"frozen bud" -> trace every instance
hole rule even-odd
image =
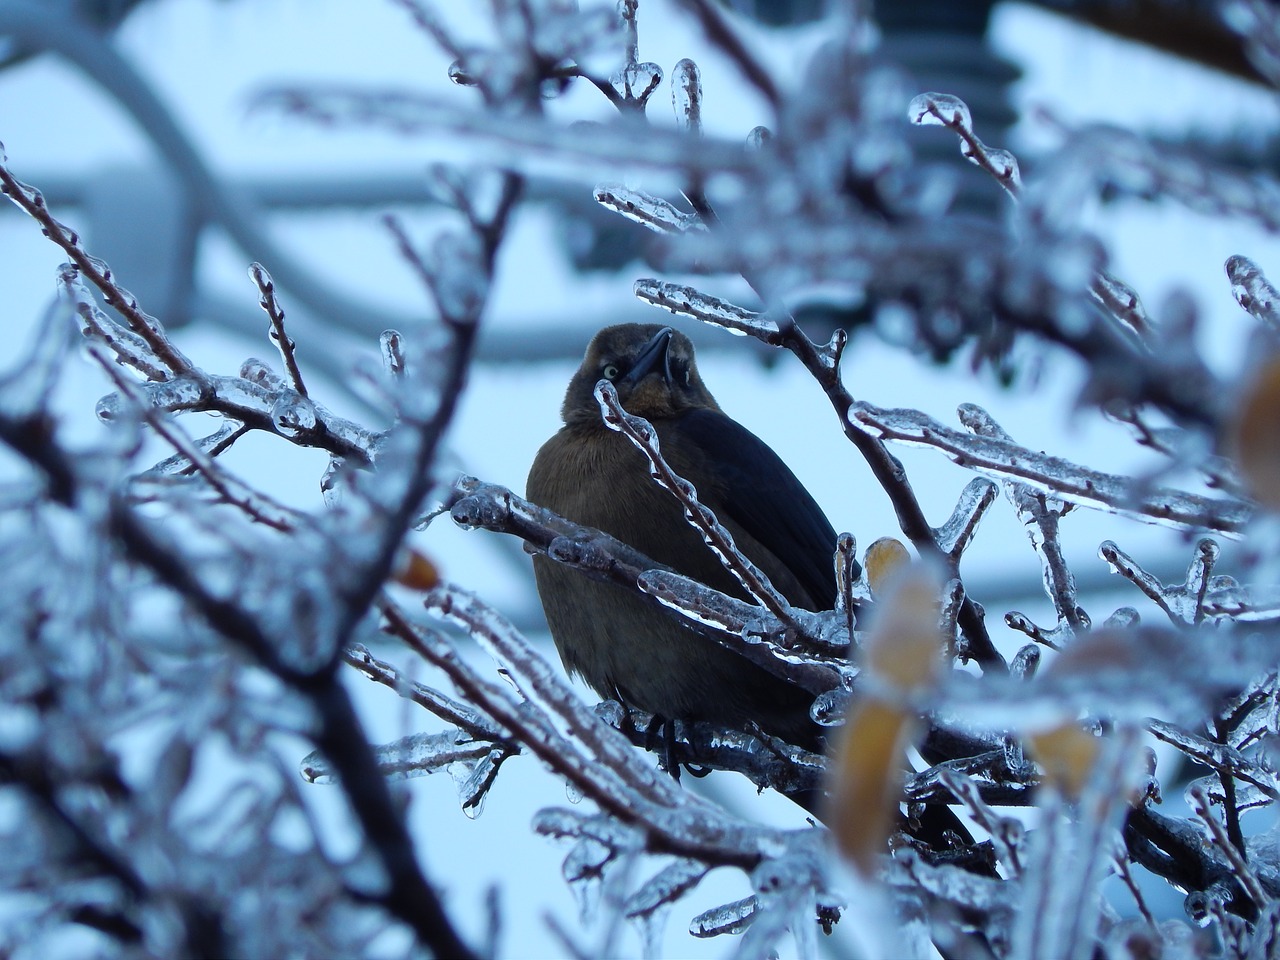
[[[865,876],[873,873],[877,856],[884,852],[897,815],[903,784],[903,752],[915,737],[915,715],[896,705],[866,697],[857,703],[848,720],[830,768],[831,805],[826,819],[840,851]]]
[[[1264,365],[1241,396],[1231,430],[1230,444],[1236,460],[1253,496],[1262,504],[1273,510],[1280,509],[1280,358],[1273,358]]]
[[[773,134],[766,126],[755,126],[748,134],[746,141],[746,146],[748,150],[753,152],[758,151],[766,147],[773,140]]]
[[[891,537],[885,537],[877,540],[868,547],[864,559],[867,581],[874,595],[879,595],[891,581],[894,574],[910,563],[910,556],[905,546],[899,541]]]
[[[700,72],[697,66],[692,60],[686,58],[679,61],[674,68],[671,80],[673,107],[678,128],[686,132],[697,134],[701,132],[701,107],[702,93]]]
[[[417,591],[426,591],[438,586],[441,580],[437,566],[422,554],[411,548],[404,548],[398,556],[391,577],[394,582]]]
[[[1032,756],[1044,770],[1046,779],[1068,798],[1078,798],[1084,790],[1099,755],[1102,741],[1092,733],[1073,723],[1068,722],[1052,729],[1032,734],[1025,741]]]
[[[968,106],[960,99],[952,95],[930,92],[917,95],[909,104],[908,113],[911,123],[919,125],[942,125],[956,127],[968,130],[973,128]]]

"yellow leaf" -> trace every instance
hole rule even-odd
[[[891,704],[869,698],[858,702],[853,709],[833,759],[831,770],[832,784],[830,813],[826,819],[840,851],[863,875],[871,875],[876,857],[885,851],[888,838],[896,821],[903,784],[903,752],[914,737],[916,721],[913,716]]]

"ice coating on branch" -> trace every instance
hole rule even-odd
[[[287,385],[283,378],[265,361],[257,358],[249,358],[244,361],[240,368],[239,375],[243,378],[259,385],[269,391],[275,392],[287,389]]]
[[[927,92],[914,97],[908,107],[908,117],[913,124],[953,126],[972,131],[972,122],[969,109],[963,100],[952,95],[932,92]]]
[[[404,341],[402,336],[398,331],[389,329],[382,332],[379,338],[380,351],[386,374],[394,379],[402,377],[405,372]]]
[[[650,62],[633,62],[627,64],[610,78],[610,83],[617,94],[624,102],[633,103],[642,108],[660,84],[664,75],[660,65]]]
[[[755,895],[710,909],[694,917],[689,926],[689,931],[692,936],[700,938],[709,938],[726,934],[736,935],[745,932],[755,919],[759,909]]]
[[[755,152],[763,149],[773,140],[773,135],[769,128],[762,125],[758,125],[750,130],[746,139],[746,147],[748,151]]]
[[[701,109],[702,89],[699,69],[692,60],[686,58],[678,61],[673,70],[671,81],[672,93],[672,101],[678,129],[691,134],[699,134],[701,130]]]
[[[292,437],[315,429],[317,421],[315,405],[309,400],[289,390],[279,396],[272,405],[270,416],[275,427],[283,436]]]
[[[488,296],[490,277],[481,241],[474,232],[443,231],[432,243],[429,257],[431,290],[439,309],[445,318],[453,322],[476,322]]]
[[[1280,332],[1280,295],[1255,263],[1244,256],[1236,255],[1229,257],[1225,264],[1233,296],[1243,309],[1273,331]]]
[[[381,774],[389,779],[405,779],[432,774],[456,764],[467,762],[473,763],[487,754],[490,748],[488,744],[478,744],[469,740],[458,729],[444,732],[414,734],[375,748],[375,755]],[[300,766],[303,778],[316,783],[334,783],[336,776],[322,752],[316,751],[305,757]]]
[[[1131,478],[1081,467],[1066,460],[1020,446],[1004,438],[969,435],[953,429],[914,409],[884,409],[860,400],[849,407],[849,424],[876,437],[936,449],[958,464],[1000,480],[1011,479],[1071,502],[1152,522],[1187,528],[1206,528],[1239,538],[1254,512],[1253,505],[1232,497],[1204,497],[1172,489],[1135,483]]]
[[[628,188],[620,184],[609,183],[595,186],[594,199],[603,206],[618,213],[659,233],[685,233],[691,230],[707,231],[705,225],[697,214],[681,211],[664,199]]]
[[[672,313],[691,317],[723,328],[736,335],[752,334],[764,339],[778,332],[777,324],[760,314],[752,312],[688,286],[646,278],[635,281],[633,288],[636,298],[668,310]]]
[[[972,540],[983,517],[995,499],[997,492],[996,484],[983,478],[974,478],[963,489],[950,518],[942,527],[934,530],[939,547],[946,553],[956,556],[962,555]]]
[[[482,755],[476,758],[453,763],[448,769],[456,784],[460,803],[464,814],[470,819],[478,819],[483,812],[485,801],[498,772],[498,768],[507,755],[502,747],[491,747],[487,745]]]
[[[663,935],[672,906],[699,883],[709,871],[707,864],[691,859],[679,858],[669,864],[643,884],[628,900],[625,907],[627,917],[636,923],[640,931],[645,957],[656,957],[660,955]]]

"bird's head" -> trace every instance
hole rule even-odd
[[[589,344],[582,364],[570,382],[562,409],[565,424],[594,423],[604,428],[599,407],[593,393],[596,384],[603,378],[613,384],[624,407],[628,412],[649,419],[672,417],[692,408],[720,408],[697,373],[692,342],[683,334],[656,324],[624,324],[603,328]]]

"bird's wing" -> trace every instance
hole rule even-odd
[[[698,472],[708,472],[715,477],[714,504],[780,560],[788,568],[820,609],[831,609],[837,590],[834,568],[835,531],[817,503],[777,454],[750,431],[719,411],[705,408],[690,410],[675,421],[672,428],[705,456]]]

